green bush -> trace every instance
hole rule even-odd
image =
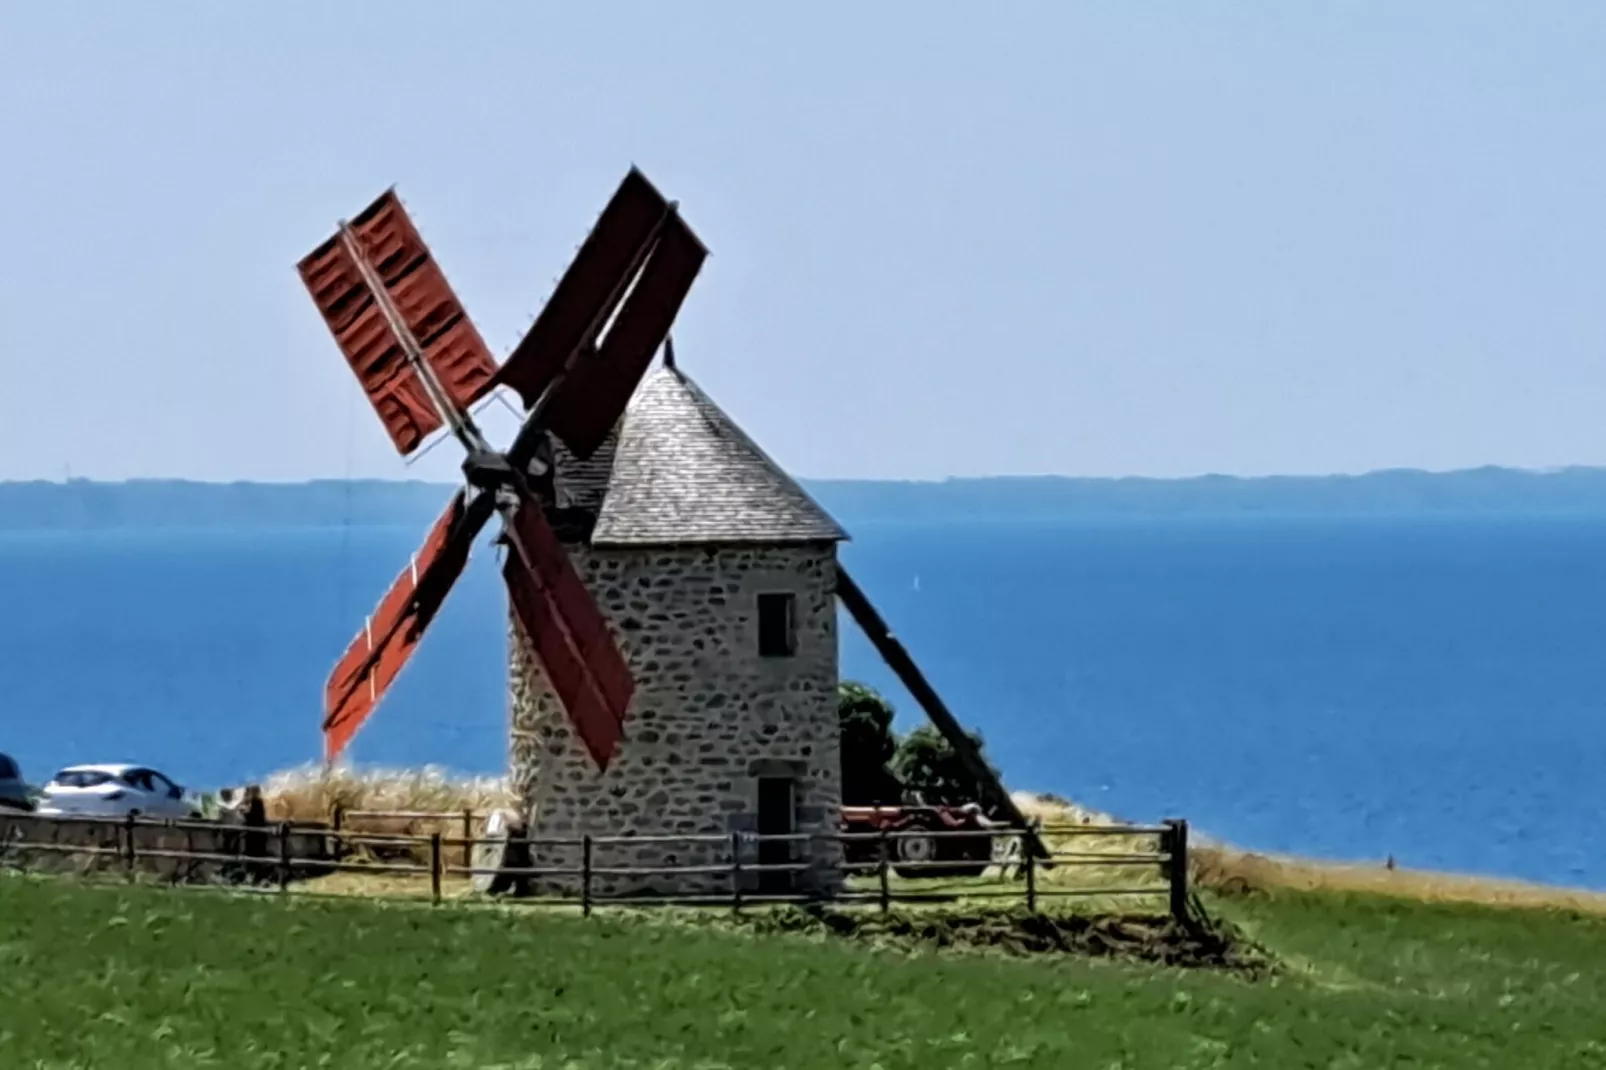
[[[985,796],[982,785],[967,772],[951,744],[930,724],[917,727],[899,742],[892,763],[893,772],[909,796],[925,804],[955,806],[981,801]],[[982,751],[982,740],[977,732],[969,732],[978,751]]]
[[[844,803],[848,805],[895,805],[903,798],[903,787],[888,769],[898,746],[897,738],[892,729],[894,711],[890,703],[874,690],[856,682],[844,681],[839,685],[838,708],[841,730],[841,766]]]
[[[863,683],[844,681],[839,685],[838,708],[841,727],[841,758],[844,802],[848,805],[896,804],[907,801],[938,805],[959,805],[982,800],[982,786],[966,772],[952,746],[931,724],[922,725],[900,739],[892,726],[896,711],[886,698]],[[982,747],[981,735],[971,732],[978,750]]]

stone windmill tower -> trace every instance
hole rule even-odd
[[[554,526],[614,632],[637,682],[619,751],[604,772],[594,766],[542,668],[512,629],[512,763],[514,788],[524,804],[539,865],[575,865],[573,848],[540,848],[539,840],[631,836],[643,843],[595,846],[596,868],[717,866],[730,860],[731,833],[835,833],[840,809],[836,548],[846,534],[674,363],[669,350],[665,364],[645,377],[605,446],[583,462],[554,442]],[[794,873],[752,874],[751,889],[830,893],[841,881],[833,842],[763,842],[747,861],[807,864]],[[680,895],[729,889],[728,872],[600,882],[611,891],[655,891]],[[698,837],[696,841],[653,841],[654,837]]]

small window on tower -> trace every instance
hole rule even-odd
[[[758,640],[760,657],[787,657],[795,654],[796,643],[795,620],[795,595],[788,593],[759,593],[757,602],[759,631]]]

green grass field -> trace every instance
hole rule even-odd
[[[890,952],[830,938],[764,936],[718,927],[600,915],[589,920],[530,911],[122,887],[0,876],[0,1065],[7,1067],[285,1067],[642,1068],[925,1067],[1177,1068],[1182,1067],[1606,1067],[1606,919],[1546,911],[1436,905],[1361,895],[1279,893],[1219,906],[1285,964],[1270,980],[1065,957]]]

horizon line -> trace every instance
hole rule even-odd
[[[1581,473],[1606,473],[1606,465],[1569,465],[1530,467],[1489,464],[1457,468],[1437,469],[1403,466],[1370,469],[1358,472],[1267,473],[1250,475],[1215,472],[1170,476],[1142,475],[1104,475],[1000,473],[984,475],[925,477],[867,476],[795,476],[800,482],[816,484],[891,484],[934,487],[952,484],[987,482],[1113,482],[1179,483],[1207,481],[1230,482],[1258,482],[1304,480],[1355,480],[1402,475],[1444,477],[1489,473],[1539,477]],[[286,479],[205,479],[182,476],[136,476],[114,479],[72,476],[61,478],[44,477],[0,479],[0,486],[123,486],[149,484],[173,484],[216,487],[239,486],[290,487],[330,484],[368,484],[447,487],[457,485],[456,481],[440,479],[320,476]]]

